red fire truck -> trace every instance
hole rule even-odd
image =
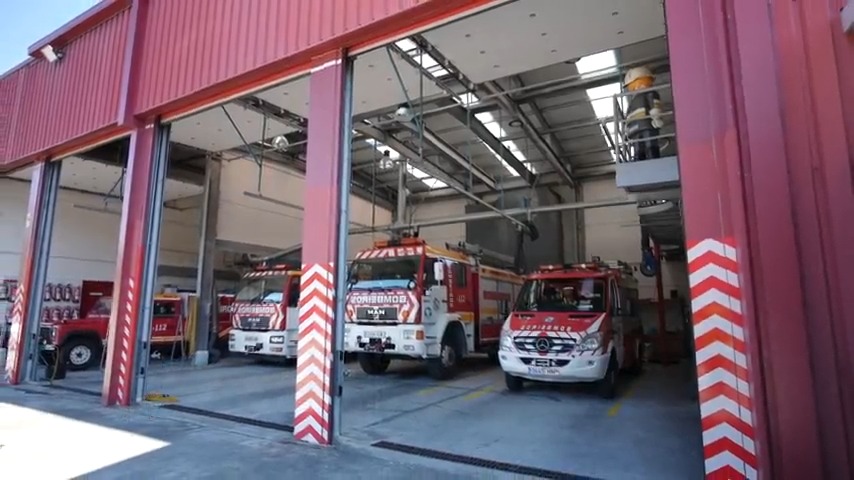
[[[456,372],[461,358],[474,353],[488,353],[493,359],[497,356],[502,322],[509,313],[512,300],[524,280],[509,269],[492,267],[485,264],[512,264],[512,260],[465,243],[444,248],[433,247],[416,237],[404,237],[399,239],[376,243],[373,249],[359,252],[351,265],[346,302],[345,351],[356,354],[363,372],[373,375],[385,372],[392,359],[426,360],[430,376],[439,379],[451,378]]]
[[[624,262],[594,262],[561,266],[546,266],[528,276],[510,316],[502,329],[499,359],[509,391],[522,390],[524,380],[547,382],[596,382],[603,397],[612,398],[615,394],[619,370],[641,371],[644,357],[644,339],[642,325],[635,306],[638,297],[637,282],[632,275],[632,269]]]
[[[253,266],[253,270],[245,274],[231,309],[232,328],[229,334],[229,351],[270,358],[291,359],[297,357],[298,327],[298,312],[300,268],[289,264],[261,262]]]
[[[79,312],[79,318],[45,319],[41,322],[39,336],[41,350],[49,362],[56,361],[55,354],[69,371],[85,370],[100,364],[102,354],[105,348],[112,303],[112,282],[101,282],[83,281]],[[186,343],[189,336],[188,327],[188,294],[174,294],[172,295],[158,295],[154,297],[151,337],[151,346],[153,351],[169,349],[175,345],[177,352],[187,352]],[[224,340],[231,326],[228,309],[233,297],[229,295],[219,295],[218,337]]]

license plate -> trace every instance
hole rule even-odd
[[[244,338],[246,342],[257,342],[259,338],[258,336],[248,336]]]
[[[366,332],[366,337],[369,338],[385,338],[386,336],[384,332],[378,331],[370,331]]]
[[[559,369],[552,367],[534,367],[528,366],[528,373],[532,375],[559,375]]]

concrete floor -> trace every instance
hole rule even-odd
[[[626,377],[620,397],[610,401],[599,399],[591,389],[583,386],[557,387],[528,384],[525,391],[515,395],[505,390],[501,370],[481,359],[472,359],[458,378],[441,384],[430,379],[419,364],[394,362],[387,376],[366,377],[355,363],[347,364],[350,371],[344,386],[343,429],[347,446],[357,449],[366,447],[372,456],[382,449],[368,447],[380,440],[582,476],[605,479],[680,479],[701,478],[703,465],[698,407],[692,396],[691,370],[688,364],[666,367],[651,365],[639,379]],[[212,366],[195,369],[179,362],[151,365],[146,390],[175,395],[181,405],[287,425],[292,424],[294,367],[256,364],[244,358],[231,358]],[[59,384],[99,392],[101,372],[72,373]],[[405,462],[422,462],[464,472],[471,467],[392,452],[384,453]],[[196,417],[190,421],[233,423]],[[487,470],[489,479],[501,473],[494,470]],[[187,413],[167,412],[188,419]],[[400,478],[408,476],[403,469]]]

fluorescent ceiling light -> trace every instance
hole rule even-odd
[[[575,65],[582,78],[589,78],[611,73],[617,72],[616,64],[617,66],[615,50],[609,50],[603,52],[583,57],[576,61]]]
[[[589,78],[611,73],[617,72],[617,62],[614,50],[610,50],[580,58],[575,65],[582,78]],[[621,82],[617,82],[593,88],[587,89],[586,92],[597,119],[609,119],[615,115],[614,109],[613,96],[620,93],[622,89]],[[604,127],[616,142],[616,134],[613,122],[608,121]],[[621,107],[625,109],[625,96],[619,99]],[[616,152],[611,150],[612,159],[616,161],[617,157]],[[603,137],[606,131],[602,131]]]
[[[506,133],[491,112],[483,112],[475,114],[475,118],[481,122],[487,129],[491,133],[497,138],[502,138],[506,136]],[[503,144],[530,172],[537,173],[532,164],[529,164],[525,155],[513,140],[505,140]],[[505,168],[512,176],[519,176],[519,173],[506,162],[501,156],[485,143],[483,144]],[[459,100],[466,108],[480,101],[474,93],[468,92],[459,97]]]
[[[449,187],[446,183],[438,179],[432,177],[427,173],[407,163],[406,166],[407,172],[419,180],[431,189],[444,188]],[[399,160],[402,155],[395,150],[374,139],[370,138],[365,141],[373,146],[376,150],[384,155],[386,151],[389,153],[388,157],[393,161]]]

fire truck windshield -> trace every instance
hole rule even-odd
[[[235,302],[258,303],[279,303],[282,301],[286,276],[284,275],[277,275],[258,278],[245,279],[242,283],[235,298]]]
[[[527,280],[522,288],[515,307],[516,312],[605,312],[605,284],[603,280],[591,278],[556,278],[554,279],[543,279]]]
[[[352,290],[366,290],[396,288],[414,288],[421,257],[406,257],[365,259],[354,262],[350,270],[349,285]]]

